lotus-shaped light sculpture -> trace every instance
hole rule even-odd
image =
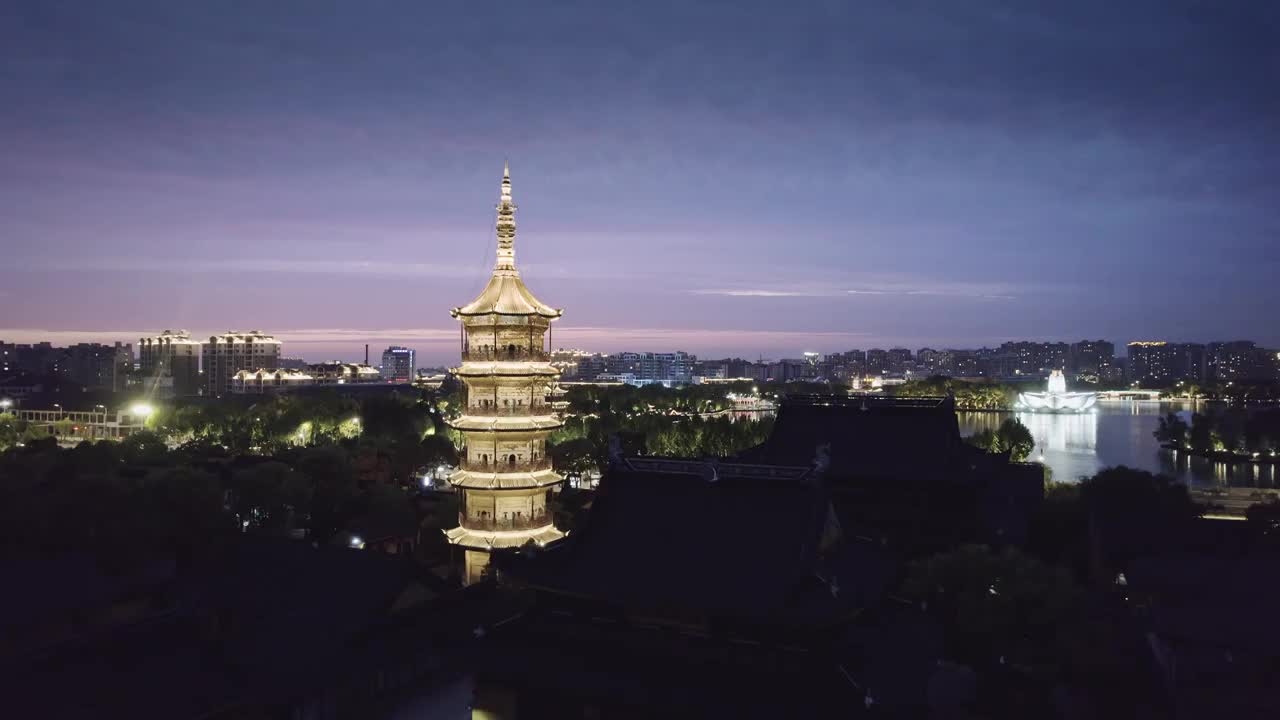
[[[1046,392],[1028,392],[1020,393],[1015,404],[1015,409],[1022,411],[1062,413],[1082,413],[1091,410],[1096,402],[1096,392],[1067,392],[1065,378],[1060,370],[1053,370],[1050,375]]]

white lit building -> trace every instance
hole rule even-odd
[[[265,394],[285,391],[316,384],[315,378],[306,372],[290,369],[260,369],[255,371],[241,370],[233,375],[229,392],[233,394]]]
[[[377,383],[382,381],[382,375],[378,368],[363,364],[353,363],[327,362],[310,364],[302,368],[307,374],[313,377],[316,385],[355,384],[362,384]]]
[[[202,346],[202,361],[205,395],[216,396],[233,392],[232,387],[233,379],[240,370],[278,370],[281,353],[281,342],[260,331],[254,330],[247,332],[231,332],[210,337]]]

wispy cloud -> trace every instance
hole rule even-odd
[[[99,272],[156,272],[223,273],[357,274],[387,276],[419,276],[473,278],[477,268],[458,265],[372,260],[283,259],[279,258],[242,257],[221,259],[113,258],[43,258],[15,261],[14,266],[28,270],[60,272],[84,271]]]
[[[953,298],[964,298],[998,300],[1016,300],[1016,295],[978,291],[969,291],[950,289],[850,289],[845,292],[849,295],[870,295],[931,296]]]
[[[794,297],[817,297],[838,295],[838,293],[829,292],[787,290],[753,289],[705,289],[692,291],[693,294],[702,295],[737,297],[767,297],[771,298]]]
[[[777,289],[753,287],[691,290],[691,294],[730,297],[783,298],[824,298],[848,296],[906,296],[996,300],[1013,300],[1017,298],[1011,287],[999,285],[943,283],[934,285],[880,284],[859,285],[855,288],[844,289],[823,287],[788,289]]]

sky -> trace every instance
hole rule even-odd
[[[127,341],[171,327],[197,334],[261,328],[284,340],[286,356],[350,360],[394,342],[416,347],[423,365],[456,360],[459,334],[447,311],[479,293],[494,261],[494,213],[503,163],[509,160],[518,212],[517,261],[538,298],[565,311],[552,343],[601,351],[682,349],[704,356],[785,357],[869,347],[975,347],[1015,339],[1249,339],[1280,346],[1280,42],[1280,3],[1160,0],[719,2],[334,2],[291,0],[205,3],[5,1],[0,18],[0,340]]]

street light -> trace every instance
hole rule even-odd
[[[7,398],[0,398],[0,411],[8,411],[12,407],[13,403],[11,399]]]

